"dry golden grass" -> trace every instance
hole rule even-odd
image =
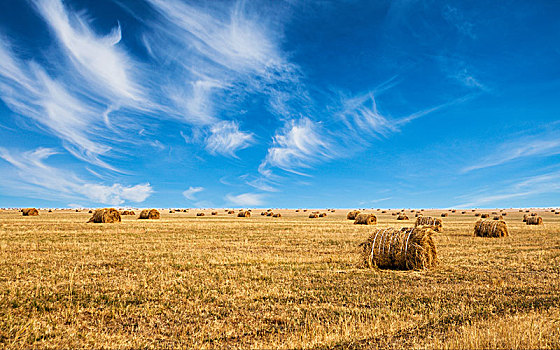
[[[473,237],[474,215],[451,214],[444,218],[444,232],[436,235],[439,264],[433,269],[419,272],[365,269],[359,268],[359,245],[374,228],[413,224],[396,220],[391,214],[377,212],[377,226],[352,225],[343,209],[322,219],[309,219],[307,213],[280,209],[281,219],[255,215],[247,219],[222,213],[211,217],[209,209],[204,217],[195,217],[196,213],[163,213],[160,220],[140,220],[127,215],[117,224],[85,224],[91,214],[71,211],[42,212],[39,217],[24,217],[16,211],[0,212],[0,345],[13,348],[103,348],[178,347],[201,348],[560,348],[560,216],[539,210],[544,226],[528,226],[522,222],[522,213],[511,211],[505,217],[511,236],[498,239]],[[424,215],[434,216],[442,212],[425,210]]]

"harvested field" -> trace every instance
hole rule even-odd
[[[160,220],[138,220],[133,216],[123,216],[120,225],[95,225],[85,223],[91,215],[84,211],[59,210],[35,217],[24,217],[16,210],[0,211],[0,321],[0,345],[7,348],[142,348],[146,347],[227,348],[457,348],[560,348],[560,284],[560,217],[551,212],[536,211],[546,224],[538,226],[526,225],[517,209],[509,211],[505,218],[510,236],[497,239],[473,237],[473,228],[477,218],[472,215],[450,214],[445,220],[445,231],[431,236],[437,247],[437,265],[426,270],[412,271],[364,268],[359,245],[379,228],[401,228],[403,224],[389,213],[376,212],[378,226],[356,225],[346,219],[347,210],[340,210],[322,219],[310,220],[307,213],[290,210],[274,210],[283,216],[275,220],[258,215],[243,219],[222,215],[197,218],[195,209],[190,212],[162,213]],[[442,210],[425,210],[425,216],[439,216]]]

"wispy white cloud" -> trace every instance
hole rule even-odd
[[[54,150],[47,148],[39,148],[33,151],[21,152],[0,148],[0,158],[12,165],[17,171],[17,177],[10,180],[19,182],[45,193],[49,194],[50,198],[70,198],[87,199],[96,203],[118,205],[128,202],[144,202],[153,192],[152,188],[149,183],[132,186],[125,186],[117,183],[108,185],[86,181],[69,171],[56,168],[45,163],[46,159],[58,153]]]
[[[213,154],[219,153],[218,154],[234,156],[236,151],[249,147],[254,140],[253,134],[240,131],[237,123],[233,121],[223,121],[213,125],[210,129],[210,134],[206,140],[206,149]]]
[[[185,198],[189,200],[196,200],[196,194],[203,191],[204,189],[204,187],[192,187],[193,186],[190,187],[182,193]]]
[[[554,137],[550,138],[541,134],[538,139],[524,137],[513,142],[509,142],[500,146],[493,152],[491,152],[492,155],[487,157],[480,162],[467,167],[463,169],[463,172],[468,172],[472,171],[500,165],[520,159],[536,156],[543,157],[556,155],[560,154],[560,140]]]
[[[272,146],[268,150],[265,160],[260,164],[259,171],[264,175],[268,174],[269,167],[276,167],[291,172],[298,173],[297,168],[308,168],[315,162],[321,159],[331,158],[333,155],[333,149],[330,144],[327,137],[321,130],[321,125],[305,117],[298,120],[290,120],[274,137]]]
[[[251,193],[242,193],[244,194],[234,195],[228,194],[225,198],[228,203],[232,203],[234,205],[245,207],[253,207],[258,206],[263,204],[264,196],[263,194]]]
[[[475,26],[473,22],[468,20],[463,13],[463,12],[456,8],[449,5],[446,5],[443,10],[443,16],[446,21],[450,24],[454,26],[460,33],[471,38],[472,39],[476,39],[475,30]]]

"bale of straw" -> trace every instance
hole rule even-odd
[[[327,215],[327,213],[321,213],[320,212],[319,217],[326,217]]]
[[[205,213],[201,212],[200,212],[195,215],[200,217],[202,216],[205,216]]]
[[[481,213],[481,218],[489,218],[489,214],[485,213],[483,213],[482,215]]]
[[[214,211],[210,214],[214,216],[219,214],[218,213],[217,211],[216,211]]]
[[[267,215],[267,213],[265,212],[261,212],[260,215],[263,216]]]
[[[377,223],[377,219],[375,215],[374,214],[360,213],[356,218],[354,222],[354,224],[368,225],[374,225]]]
[[[466,214],[466,211],[462,211],[461,214]]]
[[[158,210],[154,209],[145,209],[141,211],[141,212],[138,219],[160,219],[160,214]]]
[[[230,210],[226,213],[230,214],[234,214],[235,213],[234,210]]]
[[[337,211],[333,209],[332,210],[331,208],[331,212],[334,213]]]
[[[237,217],[249,217],[251,216],[251,212],[247,211],[242,211],[238,213]]]
[[[89,210],[88,213],[93,213],[93,211],[91,210]]]
[[[117,210],[113,208],[104,208],[100,209],[97,209],[89,220],[88,223],[110,223],[121,222],[121,216],[118,210]]]
[[[309,216],[309,218],[317,218],[320,216],[316,213],[310,213]]]
[[[277,218],[279,218],[283,216],[279,213],[275,213],[277,214],[273,214],[272,217]]]
[[[365,266],[372,267],[407,270],[418,269],[426,269],[435,266],[437,262],[437,252],[435,243],[432,237],[434,231],[428,227],[416,227],[410,228],[397,229],[393,228],[377,229],[370,235],[366,241],[360,244],[362,259]]]
[[[422,227],[424,226],[429,227],[436,232],[443,232],[443,226],[442,221],[443,220],[436,218],[428,216],[426,217],[419,217],[417,218],[415,223],[415,227]]]
[[[169,213],[175,213],[175,210],[169,210]]]
[[[360,213],[360,211],[356,210],[354,210],[347,213],[347,219],[350,220],[355,220],[357,215],[361,214]]]
[[[24,208],[20,211],[22,212],[22,216],[37,216],[39,215],[39,211],[35,208]]]
[[[304,208],[303,212],[307,212],[309,210],[305,209]]]
[[[409,220],[408,216],[406,214],[402,213],[397,217],[397,220]]]
[[[48,212],[51,213],[52,211],[52,209],[49,209]]]
[[[493,218],[493,220],[503,220],[503,216],[501,215],[495,215]]]
[[[517,211],[522,212],[524,211],[520,209]]]
[[[501,215],[503,216],[507,216],[507,212],[502,212]]]
[[[524,214],[523,216],[523,220],[521,221],[526,222],[527,221],[527,217],[530,216],[528,214]]]
[[[456,213],[456,210],[454,209],[450,211],[453,213]]]
[[[383,214],[387,213],[387,211],[383,210],[385,211],[380,212]]]
[[[528,218],[527,216],[526,223],[528,225],[543,225],[543,222],[542,217],[538,216],[529,216]]]
[[[530,213],[530,216],[537,216],[537,214],[535,213]]]
[[[296,212],[296,213],[300,211],[299,209],[294,211]]]
[[[480,220],[475,223],[474,230],[474,236],[481,237],[506,237],[509,235],[508,232],[507,225],[505,221],[500,221]]]
[[[448,217],[448,213],[443,213],[442,212],[441,217]]]

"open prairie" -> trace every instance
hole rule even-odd
[[[473,236],[474,223],[479,219],[469,209],[465,214],[449,212],[449,217],[439,217],[443,210],[427,210],[423,213],[443,219],[444,231],[435,235],[439,263],[435,268],[419,271],[367,269],[359,266],[359,244],[377,227],[397,227],[414,225],[415,216],[407,210],[410,221],[397,221],[392,211],[365,210],[377,214],[377,226],[355,225],[346,216],[347,210],[337,210],[326,217],[309,219],[309,212],[274,210],[283,216],[276,218],[259,215],[261,210],[254,210],[251,218],[241,218],[219,210],[217,215],[196,216],[197,210],[173,213],[162,210],[160,220],[137,220],[137,216],[123,216],[121,224],[86,224],[91,215],[86,212],[41,210],[38,217],[25,217],[15,210],[0,212],[0,345],[13,348],[130,348],[153,347],[234,348],[560,348],[560,215],[539,210],[544,226],[529,226],[522,222],[522,213],[510,209],[505,217],[510,235],[504,238],[482,238]]]

